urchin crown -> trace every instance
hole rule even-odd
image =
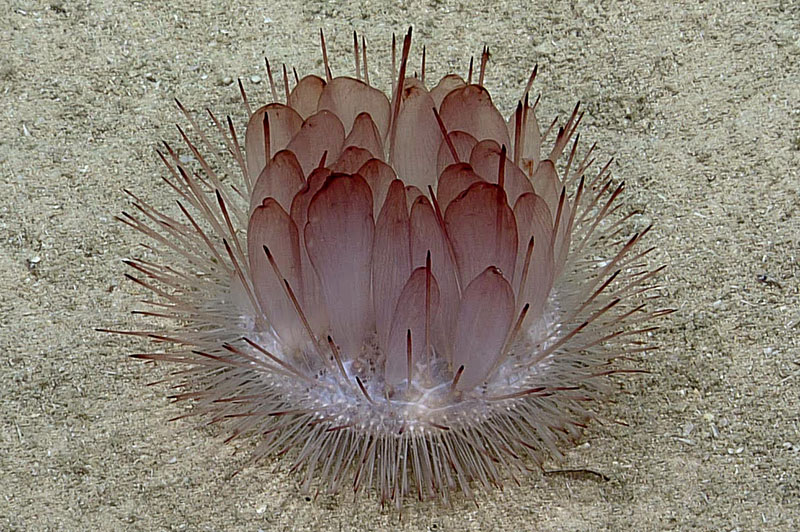
[[[192,415],[228,423],[232,439],[249,433],[259,439],[254,459],[295,450],[294,469],[305,469],[306,488],[317,478],[331,492],[349,484],[357,491],[366,486],[399,506],[405,494],[448,499],[452,490],[471,494],[471,482],[498,486],[506,473],[526,469],[526,456],[541,464],[544,453],[559,456],[558,443],[576,438],[594,414],[587,403],[604,395],[609,374],[632,371],[618,363],[648,348],[637,338],[653,329],[642,324],[666,312],[645,308],[654,274],[636,246],[648,229],[624,238],[628,217],[619,213],[622,185],[614,185],[607,165],[592,174],[594,146],[579,158],[576,132],[583,116],[578,107],[556,131],[556,121],[542,134],[528,99],[536,68],[515,110],[504,120],[483,85],[488,49],[482,55],[476,83],[448,74],[429,90],[425,84],[424,51],[420,77],[408,76],[411,30],[404,40],[389,98],[370,84],[365,42],[354,35],[356,77],[332,77],[323,38],[324,77],[296,77],[292,90],[284,68],[285,101],[281,103],[267,62],[274,102],[249,112],[243,151],[230,117],[226,125],[208,113],[225,144],[222,151],[209,141],[194,116],[178,103],[207,154],[181,129],[181,134],[198,165],[193,169],[168,145],[159,153],[171,176],[165,179],[178,196],[179,212],[173,217],[135,198],[140,217],[125,214],[122,220],[157,242],[175,263],[136,259],[128,263],[147,278],[136,280],[161,298],[152,314],[182,324],[148,334],[172,347],[140,358],[181,363],[190,367],[176,376],[186,391],[176,397],[196,403]],[[224,180],[214,168],[229,166],[231,156],[242,178]],[[556,137],[548,154],[542,150],[549,136]]]

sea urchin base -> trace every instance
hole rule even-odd
[[[492,487],[550,456],[560,457],[559,446],[575,440],[595,414],[591,405],[610,391],[609,375],[637,371],[623,364],[649,348],[640,339],[654,329],[647,323],[669,311],[648,309],[655,274],[638,245],[650,228],[623,238],[630,216],[620,214],[622,186],[613,184],[609,163],[594,173],[594,146],[578,159],[579,106],[557,131],[555,120],[542,135],[529,96],[536,69],[509,119],[502,118],[483,85],[488,49],[482,55],[476,81],[449,74],[428,91],[425,84],[424,49],[420,77],[408,77],[411,30],[405,36],[389,97],[370,84],[365,42],[354,35],[356,77],[333,77],[322,40],[325,76],[296,77],[292,89],[284,66],[284,102],[267,66],[274,102],[252,111],[242,89],[248,119],[243,150],[230,117],[225,123],[208,113],[224,144],[217,146],[203,131],[196,117],[178,102],[199,142],[178,128],[191,157],[181,157],[167,142],[158,152],[170,175],[164,179],[178,197],[176,213],[162,212],[132,194],[137,216],[124,213],[120,219],[156,243],[146,248],[163,256],[163,262],[142,258],[125,261],[139,274],[128,276],[158,297],[144,314],[167,321],[164,329],[131,333],[157,340],[164,350],[135,357],[180,364],[177,399],[193,401],[191,415],[227,426],[230,440],[247,435],[258,439],[253,460],[291,452],[294,470],[303,471],[306,490],[314,483],[334,493],[346,487],[377,492],[381,501],[401,505],[405,495],[448,500],[456,490],[471,496],[474,484]],[[556,135],[548,154],[541,148],[551,135]],[[232,165],[241,177],[227,175]]]

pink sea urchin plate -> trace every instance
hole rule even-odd
[[[120,219],[150,238],[156,258],[130,260],[138,282],[157,296],[148,314],[161,319],[162,329],[132,333],[157,339],[162,351],[134,356],[183,365],[175,376],[182,391],[176,398],[194,402],[193,415],[225,425],[233,438],[251,436],[259,442],[252,459],[287,453],[307,489],[370,491],[399,507],[406,495],[447,500],[458,490],[471,497],[475,484],[489,488],[559,452],[560,444],[575,440],[595,413],[592,405],[611,390],[609,375],[636,370],[624,364],[648,348],[642,341],[651,320],[670,311],[648,309],[654,275],[638,245],[647,230],[628,236],[619,198],[624,186],[613,182],[608,165],[593,171],[593,147],[579,156],[577,129],[582,117],[577,107],[562,127],[550,126],[542,135],[529,99],[535,68],[515,110],[505,120],[482,84],[488,55],[484,50],[476,81],[449,74],[428,90],[423,60],[420,77],[409,77],[409,29],[388,96],[370,84],[365,42],[354,37],[356,77],[332,76],[323,40],[325,75],[296,78],[292,90],[284,68],[285,100],[282,104],[269,71],[274,102],[251,111],[242,145],[230,118],[225,122],[208,113],[221,141],[206,135],[195,117],[179,104],[192,128],[181,136],[193,157],[183,158],[168,145],[160,152],[178,207],[173,214],[159,211],[134,196],[137,213]]]

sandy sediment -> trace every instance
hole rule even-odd
[[[0,424],[0,527],[4,530],[338,530],[354,529],[461,530],[795,530],[800,524],[800,431],[796,419],[800,376],[798,266],[800,163],[800,8],[790,2],[706,3],[623,2],[601,7],[595,2],[562,2],[532,10],[528,2],[453,1],[407,2],[241,2],[220,6],[213,2],[55,2],[7,1],[0,9],[0,306]],[[466,70],[468,58],[488,43],[492,53],[486,82],[501,107],[512,108],[534,62],[539,64],[540,117],[565,116],[579,99],[587,109],[582,138],[599,143],[598,156],[614,156],[613,174],[626,182],[629,204],[655,224],[651,240],[660,246],[654,260],[665,263],[664,304],[678,310],[651,339],[663,347],[640,362],[651,373],[622,380],[618,402],[602,407],[608,418],[626,422],[592,429],[559,467],[588,468],[608,476],[533,473],[500,491],[478,494],[479,506],[459,499],[452,508],[409,502],[401,521],[370,499],[322,496],[307,501],[282,461],[250,467],[229,478],[246,460],[247,444],[235,455],[213,429],[197,429],[189,422],[165,423],[184,410],[165,401],[166,385],[144,386],[167,372],[128,360],[126,354],[149,348],[135,340],[96,333],[94,327],[132,327],[129,311],[143,295],[123,279],[121,259],[140,252],[138,236],[111,218],[129,206],[122,189],[127,187],[165,208],[171,204],[154,149],[160,138],[176,141],[174,96],[199,112],[206,107],[243,119],[233,79],[241,77],[253,99],[266,99],[262,56],[296,66],[301,73],[322,72],[316,30],[324,28],[337,73],[351,68],[352,29],[367,34],[375,83],[387,83],[389,35],[414,24],[416,44],[426,43],[430,76]]]

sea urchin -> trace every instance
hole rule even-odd
[[[296,75],[293,90],[284,66],[285,103],[278,103],[278,92],[267,64],[274,102],[252,111],[242,90],[249,117],[243,151],[232,121],[207,113],[222,141],[218,145],[204,133],[196,118],[179,103],[198,141],[178,127],[189,152],[181,156],[167,144],[158,152],[170,174],[164,178],[178,199],[175,214],[160,211],[132,194],[137,215],[124,213],[121,220],[151,239],[147,257],[125,261],[138,273],[129,277],[157,296],[144,314],[167,320],[166,328],[132,333],[159,341],[162,351],[133,356],[183,365],[174,375],[181,393],[174,397],[195,403],[189,415],[226,425],[230,440],[247,434],[258,439],[253,459],[289,452],[306,488],[370,490],[399,507],[405,495],[447,500],[458,490],[471,497],[474,484],[491,487],[551,455],[559,458],[559,444],[576,439],[595,414],[592,401],[607,396],[610,374],[633,371],[623,363],[648,348],[640,338],[651,330],[648,321],[668,311],[647,309],[654,275],[637,246],[648,229],[623,237],[630,216],[620,213],[621,184],[614,184],[607,164],[590,176],[594,146],[578,158],[579,107],[559,129],[554,121],[542,135],[528,98],[536,68],[508,121],[499,114],[482,82],[489,53],[484,49],[476,79],[447,75],[430,90],[425,86],[424,51],[420,76],[409,76],[410,29],[403,42],[389,97],[370,84],[365,42],[354,36],[356,77],[332,76],[323,39],[324,77]],[[547,137],[556,137],[549,152],[541,151]]]

